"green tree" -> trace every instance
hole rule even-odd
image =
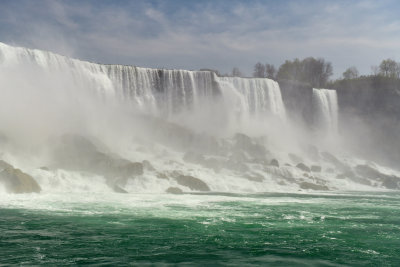
[[[387,60],[383,60],[379,66],[379,74],[386,77],[399,78],[400,78],[400,64],[395,61],[392,59],[385,59]]]
[[[351,79],[358,78],[359,74],[359,73],[356,67],[354,66],[347,68],[346,71],[342,73],[344,74],[342,74],[344,79]]]
[[[264,78],[266,77],[265,66],[261,63],[259,62],[255,64],[254,68],[253,77],[260,78]]]
[[[275,66],[271,64],[267,64],[265,65],[266,73],[266,77],[270,79],[275,79],[276,71],[277,73]]]
[[[293,80],[302,82],[307,83],[314,87],[321,87],[325,86],[328,81],[329,77],[333,74],[333,69],[331,63],[326,61],[321,58],[316,59],[312,57],[308,57],[300,61],[297,57],[295,60],[291,61],[286,60],[280,67],[277,74],[277,79]]]

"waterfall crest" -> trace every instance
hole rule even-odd
[[[270,79],[262,78],[249,78],[227,77],[220,77],[219,80],[227,83],[231,84],[231,86],[242,98],[243,107],[246,113],[261,116],[266,114],[271,114],[279,117],[280,119],[285,120],[286,114],[279,85],[277,82]]]
[[[79,85],[106,99],[118,100],[131,105],[146,112],[167,117],[175,114],[189,111],[200,107],[204,101],[215,101],[221,97],[228,97],[233,94],[240,98],[239,107],[234,105],[224,105],[225,113],[240,111],[248,116],[261,115],[266,113],[275,115],[283,119],[285,118],[285,109],[278,83],[269,79],[254,79],[227,77],[218,77],[210,71],[197,71],[154,69],[131,66],[97,64],[69,58],[49,52],[10,46],[0,43],[0,68],[17,69],[22,66],[29,66],[40,69],[46,73],[59,72],[68,74],[74,84]],[[228,88],[234,92],[221,94],[221,90]]]
[[[314,116],[314,120],[315,126],[323,131],[334,134],[338,132],[338,105],[337,94],[336,90],[326,89],[319,89],[313,88],[313,100]]]

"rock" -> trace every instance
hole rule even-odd
[[[119,193],[128,193],[128,192],[119,186],[115,184],[113,187],[114,192]]]
[[[271,166],[279,167],[279,163],[277,159],[272,159],[270,163]]]
[[[386,187],[388,189],[400,189],[400,181],[398,177],[387,177],[386,179],[385,177],[382,183],[382,186]]]
[[[154,171],[156,170],[148,160],[143,160],[142,163],[144,169],[150,171]]]
[[[302,158],[292,153],[289,153],[288,155],[291,161],[295,164],[301,163],[303,161]]]
[[[239,150],[247,152],[249,156],[255,159],[265,159],[267,152],[266,148],[263,145],[253,142],[251,138],[245,134],[237,133],[234,138],[236,142],[234,148],[237,150]]]
[[[339,160],[333,155],[327,152],[322,152],[321,154],[323,158],[327,161],[331,163],[338,169],[343,172],[347,172],[347,171],[351,170],[351,168],[345,164],[343,163]]]
[[[49,171],[49,168],[45,166],[40,167],[39,169],[47,171]]]
[[[267,150],[263,145],[259,144],[254,144],[252,147],[247,150],[250,156],[256,159],[264,159],[266,158]]]
[[[250,137],[244,134],[240,133],[236,133],[234,137],[235,142],[236,140],[235,146],[240,149],[245,150],[253,145],[253,143]]]
[[[264,181],[264,177],[261,175],[257,173],[253,173],[250,175],[246,175],[245,178],[251,181],[258,182],[262,182]]]
[[[166,191],[166,193],[175,194],[183,194],[183,192],[180,188],[176,187],[169,187]]]
[[[382,182],[382,186],[383,186],[388,189],[400,189],[400,177],[396,177],[398,176],[384,174],[373,168],[367,165],[359,165],[355,167],[355,172],[356,170],[357,174],[363,177]]]
[[[297,168],[302,170],[306,172],[310,172],[311,171],[310,168],[303,163],[300,163],[296,165]]]
[[[208,154],[218,155],[222,153],[223,153],[224,148],[223,150],[222,146],[214,136],[210,136],[205,134],[195,134],[193,138],[191,148],[201,153]]]
[[[361,184],[368,185],[368,186],[372,185],[370,181],[365,177],[360,177],[355,174],[352,170],[350,170],[336,176],[337,179],[344,179],[346,178],[354,182]]]
[[[118,174],[122,177],[127,177],[141,175],[144,173],[143,170],[143,164],[139,162],[129,162],[118,167],[119,166],[114,166],[118,169],[114,172],[116,173],[120,173]]]
[[[303,182],[299,184],[300,186],[300,188],[308,190],[308,189],[322,191],[326,191],[330,189],[325,185],[320,185],[307,182]]]
[[[322,171],[322,167],[317,165],[312,165],[311,167],[311,171],[314,172],[321,172]]]
[[[36,182],[34,178],[18,169],[16,169],[12,166],[4,161],[0,160],[0,180],[4,185],[7,191],[11,193],[33,193],[31,192],[40,193],[41,189],[37,182]]]
[[[52,155],[54,160],[53,164],[57,168],[67,169],[68,170],[89,172],[106,177],[107,179],[126,178],[143,174],[143,164],[139,162],[134,162],[112,155],[100,152],[94,144],[85,137],[77,135],[65,135],[60,138],[59,143],[55,147]]]
[[[183,186],[189,187],[191,190],[202,191],[210,191],[210,189],[206,183],[199,179],[192,176],[180,175],[179,176],[175,178],[178,183],[179,184]]]

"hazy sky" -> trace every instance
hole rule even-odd
[[[238,66],[246,75],[251,75],[254,65],[257,61],[279,65],[287,59],[302,58],[309,56],[322,57],[332,62],[336,78],[349,66],[355,65],[362,74],[370,74],[372,65],[378,65],[382,59],[390,57],[400,62],[400,0],[364,1],[316,1],[312,0],[280,1],[236,1],[232,0],[210,1],[119,1],[103,0],[81,1],[41,1],[0,0],[0,41],[8,44],[48,50],[69,56],[100,63],[114,63],[150,67],[178,68],[187,69],[214,68],[224,72],[230,72],[233,66]]]

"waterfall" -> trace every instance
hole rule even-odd
[[[279,117],[280,119],[285,120],[286,114],[279,85],[278,83],[270,79],[262,78],[251,78],[225,77],[220,77],[219,80],[230,84],[233,90],[235,90],[242,98],[244,112],[258,116],[262,116],[267,114],[271,114]]]
[[[253,79],[230,77],[218,77],[210,71],[197,71],[154,69],[131,66],[97,64],[74,59],[49,52],[10,46],[0,43],[0,68],[13,69],[17,72],[19,68],[32,67],[50,75],[55,73],[68,75],[68,79],[75,85],[99,96],[103,99],[110,99],[124,102],[146,112],[166,117],[196,109],[202,110],[202,103],[206,101],[217,101],[219,97],[228,98],[233,95],[240,101],[235,101],[233,105],[225,105],[223,112],[228,113],[241,113],[242,115],[259,117],[272,114],[284,120],[286,115],[278,82],[268,79]]]
[[[336,90],[324,89],[319,89],[313,88],[313,98],[314,120],[315,126],[323,131],[334,134],[338,132],[338,105],[337,94]]]

